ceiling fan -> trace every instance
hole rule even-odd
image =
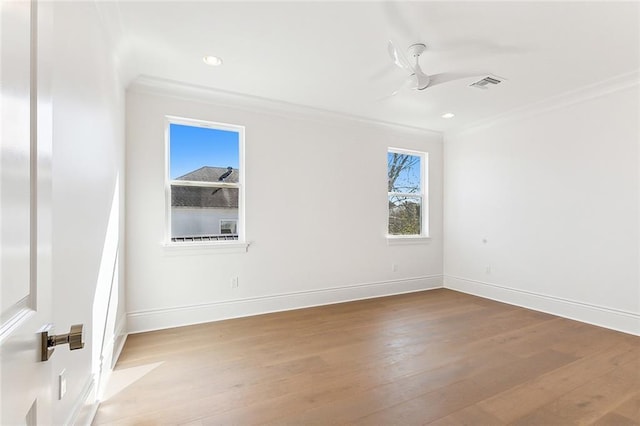
[[[426,45],[422,43],[417,43],[410,45],[407,49],[411,62],[400,51],[396,49],[393,43],[389,40],[388,47],[388,52],[394,64],[400,68],[410,73],[403,85],[391,94],[392,97],[399,92],[403,87],[407,86],[412,89],[421,91],[431,87],[456,80],[463,79],[476,76],[478,74],[450,73],[441,73],[430,75],[426,74],[422,69],[420,65],[419,58],[426,49]]]

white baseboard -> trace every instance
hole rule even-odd
[[[121,315],[116,321],[115,329],[113,337],[103,350],[101,360],[109,360],[108,365],[100,367],[100,376],[96,382],[96,378],[92,377],[89,390],[83,393],[84,395],[82,404],[75,403],[81,408],[76,408],[70,418],[72,422],[67,424],[87,425],[91,425],[97,413],[101,401],[103,389],[105,388],[111,376],[112,372],[125,344],[127,335],[126,330],[126,315]]]
[[[566,299],[507,287],[485,282],[444,275],[444,287],[450,289],[482,297],[575,320],[635,335],[640,335],[640,314]]]
[[[98,402],[96,396],[96,381],[92,374],[88,379],[74,404],[65,424],[66,425],[90,426],[98,409]]]
[[[443,284],[443,275],[438,275],[420,277],[339,287],[282,294],[177,307],[133,312],[127,313],[127,325],[129,334],[228,319],[303,308],[392,295],[441,288]]]
[[[116,327],[114,335],[114,347],[112,361],[110,366],[110,370],[114,368],[121,354],[125,344],[128,335],[127,330],[127,319],[126,315],[122,315],[121,317],[116,320]]]

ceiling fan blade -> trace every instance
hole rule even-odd
[[[422,70],[419,63],[416,60],[416,63],[413,76],[414,76],[416,83],[414,89],[420,90],[424,90],[430,85],[432,76],[425,74]]]
[[[474,77],[478,77],[484,75],[481,73],[441,73],[435,74],[430,76],[430,81],[427,87],[434,87],[434,86],[450,82],[452,81],[466,79]]]
[[[414,73],[411,75],[407,76],[400,87],[394,92],[393,93],[394,95],[400,91],[406,88],[411,89],[416,89],[418,86],[418,81]]]
[[[408,89],[413,89],[417,88],[417,84],[418,84],[417,80],[414,75],[408,75],[404,80],[398,88],[388,95],[381,98],[377,99],[377,101],[381,101],[389,99],[393,97],[403,90]]]
[[[393,41],[389,40],[388,45],[388,52],[394,64],[403,69],[409,71],[413,71],[413,69],[404,55],[394,47]]]
[[[369,74],[369,78],[372,80],[381,80],[389,77],[390,76],[397,76],[396,72],[398,68],[390,62],[385,62],[384,66],[381,66]]]

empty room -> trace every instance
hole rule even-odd
[[[0,425],[415,425],[640,425],[640,2],[398,1],[66,1],[2,0],[0,7],[1,152]]]

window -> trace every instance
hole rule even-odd
[[[426,153],[390,148],[388,154],[388,235],[392,237],[428,237],[426,212],[429,211],[425,208],[427,203],[426,192],[426,175],[428,154]]]
[[[225,241],[244,241],[243,228],[243,168],[242,159],[244,136],[244,127],[185,119],[169,118],[167,126],[167,207],[168,225],[167,240],[172,243],[216,242]]]

